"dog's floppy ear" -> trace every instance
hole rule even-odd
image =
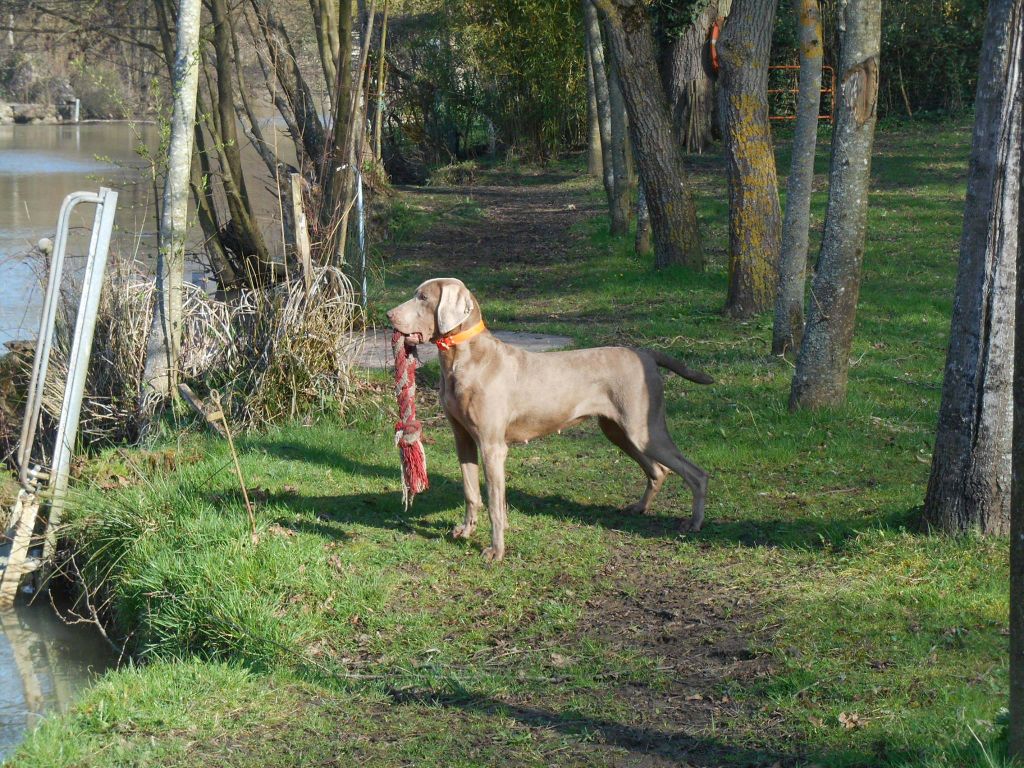
[[[469,290],[460,282],[444,283],[441,288],[440,298],[436,310],[436,321],[439,334],[445,335],[464,322],[471,314],[474,308],[473,297]]]

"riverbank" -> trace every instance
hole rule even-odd
[[[932,538],[916,532],[938,402],[956,261],[969,130],[961,124],[880,132],[849,404],[825,415],[786,413],[791,367],[769,355],[770,318],[739,324],[724,318],[726,214],[717,156],[692,160],[711,268],[702,276],[672,269],[657,274],[631,253],[631,241],[607,238],[599,187],[570,164],[544,169],[482,169],[474,186],[406,191],[395,206],[385,282],[374,291],[377,316],[425,277],[455,273],[475,290],[492,327],[563,334],[583,346],[616,342],[660,346],[715,376],[712,388],[666,378],[670,428],[685,452],[711,472],[707,527],[696,537],[675,533],[690,498],[682,483],[672,478],[647,518],[619,513],[642,489],[641,473],[589,424],[511,452],[509,463],[510,538],[507,560],[495,568],[482,562],[486,522],[468,544],[446,536],[462,514],[461,479],[450,434],[432,394],[437,368],[425,367],[420,392],[432,488],[404,512],[400,500],[389,383],[370,374],[341,421],[283,428],[238,440],[242,464],[257,509],[254,538],[223,442],[195,432],[152,443],[145,451],[111,453],[88,467],[70,519],[77,563],[142,666],[108,675],[69,715],[46,722],[18,751],[15,765],[722,765],[987,765],[972,735],[996,744],[1006,688],[1006,541]],[[823,190],[828,144],[823,140],[815,189]],[[814,199],[814,227],[822,224],[824,193]]]

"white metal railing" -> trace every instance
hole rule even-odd
[[[60,210],[48,277],[18,453],[20,492],[6,529],[10,547],[6,566],[0,574],[0,609],[13,604],[21,579],[51,557],[56,543],[56,528],[60,521],[66,496],[73,447],[76,439],[95,326],[113,226],[118,192],[104,187],[98,193],[76,192],[66,197]],[[80,204],[96,204],[85,272],[68,362],[68,373],[49,472],[31,460],[37,436],[48,365],[52,349],[72,211]],[[30,555],[30,547],[39,511],[40,485],[48,482],[50,507],[41,559]]]

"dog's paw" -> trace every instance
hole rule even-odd
[[[692,519],[681,522],[678,529],[679,533],[698,533],[701,529],[701,523],[695,523]]]
[[[464,524],[461,524],[454,527],[451,532],[452,539],[468,539],[472,537],[475,527],[473,526],[468,526]]]
[[[623,514],[636,515],[642,515],[647,513],[647,507],[640,502],[635,502],[624,507],[620,510]]]
[[[486,562],[491,563],[500,562],[503,558],[504,554],[503,550],[498,550],[493,547],[486,547],[482,553],[483,557]]]

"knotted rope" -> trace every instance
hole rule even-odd
[[[414,346],[407,346],[401,333],[395,331],[392,340],[395,357],[395,393],[398,401],[399,419],[395,426],[396,431],[395,440],[401,458],[403,486],[403,502],[406,509],[410,507],[416,495],[428,489],[429,483],[427,474],[425,454],[421,440],[421,423],[416,419],[415,408],[415,372],[418,360]]]

